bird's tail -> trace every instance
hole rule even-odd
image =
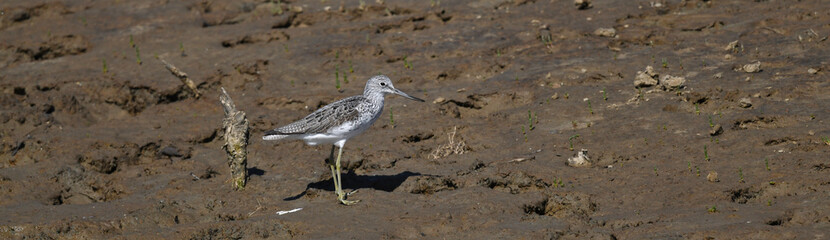
[[[280,140],[285,139],[293,135],[284,134],[280,132],[276,131],[276,129],[274,130],[270,130],[265,132],[263,137],[261,138],[264,140]]]
[[[290,136],[291,135],[281,135],[277,134],[269,135],[267,134],[262,137],[263,140],[279,140],[284,139]]]

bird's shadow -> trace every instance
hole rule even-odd
[[[345,189],[353,189],[370,188],[388,192],[392,192],[411,176],[420,176],[423,174],[407,171],[394,175],[367,175],[363,176],[357,175],[353,172],[349,172],[341,175],[342,181],[342,187]],[[309,189],[318,189],[328,191],[334,191],[334,184],[332,178],[328,178],[328,179],[308,184],[305,190],[297,195],[282,199],[286,201],[293,201],[305,196]]]

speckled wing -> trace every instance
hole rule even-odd
[[[324,133],[328,130],[345,122],[350,121],[356,121],[359,117],[358,105],[364,100],[364,96],[355,96],[346,98],[325,106],[315,111],[302,119],[287,125],[265,132],[266,137],[273,135],[296,135],[320,133]]]

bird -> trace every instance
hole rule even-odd
[[[338,201],[345,205],[353,205],[361,200],[346,200],[347,196],[355,192],[345,193],[342,188],[340,173],[340,162],[344,145],[351,138],[359,135],[368,129],[381,116],[383,109],[386,94],[396,94],[415,101],[424,102],[424,100],[410,95],[394,87],[391,79],[384,75],[377,75],[370,78],[366,83],[363,94],[345,98],[322,107],[301,119],[286,125],[265,132],[262,138],[264,140],[302,140],[308,145],[313,146],[321,144],[332,144],[331,152],[326,164],[332,169],[332,176]],[[336,160],[332,162],[335,146],[339,149]]]

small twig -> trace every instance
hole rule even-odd
[[[180,79],[184,85],[188,87],[190,90],[195,96],[195,98],[200,98],[201,94],[198,90],[195,84],[192,80],[188,78],[187,74],[179,69],[173,65],[162,59],[159,59],[172,74]]]
[[[193,173],[191,171],[190,175],[195,179],[193,180],[200,180],[200,178]]]
[[[263,208],[263,207],[259,199],[255,199],[257,200],[257,205],[256,209],[248,214],[250,218],[250,216],[251,216],[259,210]]]

